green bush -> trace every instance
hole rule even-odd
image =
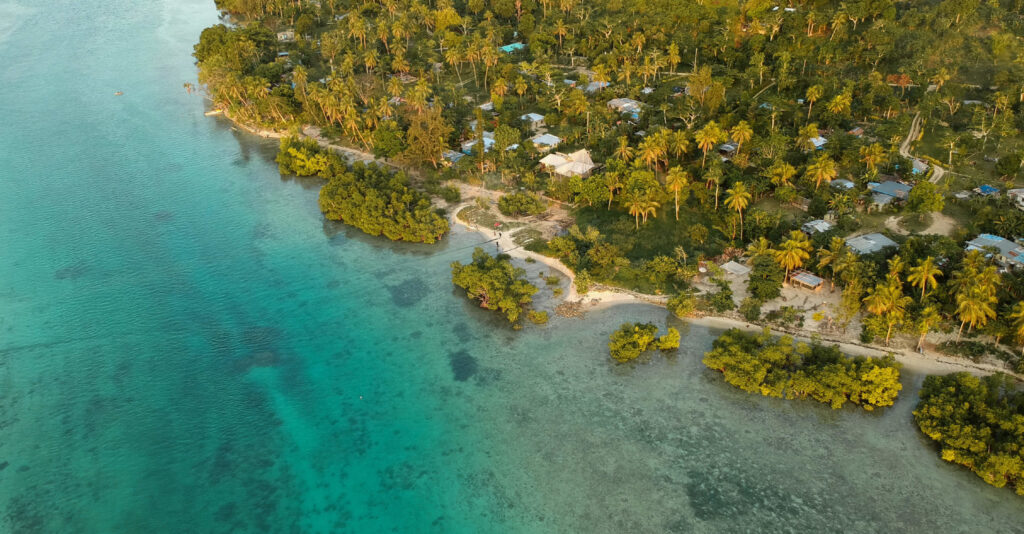
[[[988,483],[997,487],[1010,486],[1020,495],[1024,495],[1024,457],[1020,438],[1024,435],[1024,392],[1018,390],[1010,377],[1000,374],[979,378],[967,373],[957,373],[943,376],[927,376],[919,393],[920,401],[914,413],[915,421],[924,434],[939,444],[941,459],[967,467]]]
[[[750,322],[755,322],[759,320],[761,316],[761,301],[751,297],[747,297],[740,303],[739,311],[746,320]]]
[[[475,248],[471,263],[464,265],[457,261],[451,264],[453,284],[466,290],[467,297],[480,303],[483,308],[499,311],[512,323],[516,323],[525,309],[532,303],[532,296],[538,292],[538,288],[530,283],[524,278],[525,270],[513,266],[507,254],[493,257],[480,248]]]
[[[517,217],[521,215],[535,215],[543,212],[546,208],[543,202],[536,196],[532,194],[523,192],[516,192],[518,193],[507,194],[501,197],[498,202],[499,211],[506,216]]]
[[[529,320],[535,324],[542,325],[547,323],[549,319],[548,311],[529,311],[528,316]]]
[[[327,219],[340,220],[374,236],[383,235],[393,240],[428,243],[435,243],[450,229],[447,220],[435,211],[426,195],[410,188],[407,177],[402,173],[393,174],[374,165],[367,166],[357,163],[348,171],[334,175],[320,191],[319,206]]]
[[[840,408],[848,401],[868,409],[892,405],[902,387],[899,381],[899,365],[891,356],[883,358],[848,357],[843,355],[837,346],[825,346],[817,343],[807,344],[803,343],[795,344],[793,337],[785,336],[775,339],[766,328],[761,334],[747,333],[731,328],[714,341],[712,350],[706,353],[703,362],[709,368],[722,372],[727,382],[745,391],[781,398],[809,398],[828,404],[834,409]]]
[[[767,255],[759,255],[753,259],[751,272],[749,276],[748,287],[748,293],[754,298],[762,302],[770,301],[780,296],[785,274],[774,259]]]
[[[697,298],[691,290],[688,289],[671,298],[667,301],[667,307],[677,318],[686,318],[693,315],[697,308],[698,302]]]
[[[589,273],[585,270],[577,272],[574,280],[574,284],[578,293],[582,295],[588,293],[592,282]]]

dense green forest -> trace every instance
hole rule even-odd
[[[681,314],[738,310],[748,321],[773,321],[761,311],[793,273],[808,269],[842,292],[842,301],[821,311],[822,330],[840,332],[858,324],[863,341],[887,342],[901,334],[927,342],[929,332],[955,333],[950,352],[995,354],[1024,371],[1024,362],[997,344],[1024,342],[1024,280],[1019,271],[1004,272],[987,253],[965,253],[964,242],[982,232],[1013,239],[1024,235],[1024,214],[1006,194],[951,195],[985,184],[1002,190],[1019,187],[1024,117],[1024,29],[1020,2],[991,0],[812,2],[746,2],[523,0],[379,0],[218,0],[218,6],[234,16],[204,31],[194,51],[204,92],[236,121],[291,132],[312,124],[334,141],[387,158],[414,171],[426,183],[455,180],[509,192],[501,209],[515,215],[535,213],[553,200],[570,207],[576,230],[528,247],[561,259],[584,280],[671,296]],[[741,258],[755,269],[748,298],[736,304],[727,278],[703,273],[703,266]],[[896,245],[873,253],[856,254],[842,238],[880,230]],[[593,164],[566,171],[539,161],[555,152],[567,157],[580,149]],[[948,235],[923,235],[923,230],[940,216],[955,221]],[[889,201],[873,189],[894,182],[909,190]],[[818,233],[801,231],[803,222],[827,218],[831,227]],[[885,220],[895,216],[908,235],[895,233]],[[698,277],[717,289],[698,295]],[[558,139],[551,154],[538,134]],[[992,340],[993,349],[974,339],[980,334]]]
[[[969,468],[988,483],[998,487],[1009,486],[1024,496],[1024,395],[1008,377],[1001,375],[978,378],[965,372],[944,376],[928,376],[920,393],[920,402],[914,413],[916,422],[923,433],[938,443],[944,460],[962,465]]]
[[[716,339],[711,350],[705,354],[703,362],[707,367],[723,373],[726,382],[746,391],[779,398],[809,398],[828,404],[834,409],[840,409],[847,401],[857,404],[867,410],[892,405],[901,390],[899,366],[891,357],[881,358],[848,357],[843,355],[837,346],[797,343],[789,335],[775,339],[767,330],[760,334],[746,333],[737,329],[730,329]]]

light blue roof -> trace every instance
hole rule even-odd
[[[498,48],[503,52],[510,53],[525,48],[524,44],[520,42],[515,42]]]
[[[555,146],[561,142],[560,138],[549,133],[545,133],[534,137],[532,140],[536,145]]]
[[[864,235],[852,237],[846,240],[846,245],[856,253],[861,255],[873,253],[887,248],[897,246],[897,243],[880,233],[872,233]]]
[[[884,181],[871,188],[872,192],[879,194],[900,199],[906,199],[908,196],[912,188],[908,185],[893,181]]]

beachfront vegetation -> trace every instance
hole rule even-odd
[[[480,248],[476,248],[473,253],[471,263],[465,264],[456,261],[451,264],[453,284],[466,290],[467,297],[479,303],[480,307],[499,312],[513,324],[517,324],[532,302],[532,296],[540,290],[525,279],[525,270],[512,265],[509,255],[492,256]],[[530,316],[536,322],[541,316]]]
[[[793,337],[785,336],[776,339],[766,330],[760,334],[746,333],[737,329],[730,329],[715,340],[712,350],[706,353],[703,362],[707,367],[723,373],[726,382],[746,391],[779,398],[808,398],[828,404],[836,410],[851,402],[867,410],[892,405],[901,389],[899,366],[891,357],[880,358],[848,357],[842,354],[837,346],[827,346],[817,343],[794,343]]]
[[[341,221],[374,236],[383,235],[389,239],[421,243],[434,243],[449,230],[447,219],[433,208],[427,195],[411,187],[407,176],[401,172],[393,172],[373,164],[367,165],[358,163],[350,167],[339,155],[324,149],[315,141],[287,137],[282,139],[276,160],[281,173],[302,176],[318,176],[328,180],[319,195],[319,207],[327,219]]]
[[[1001,374],[980,378],[965,372],[943,376],[928,376],[920,392],[920,401],[914,413],[915,420],[923,433],[938,443],[943,460],[967,467],[988,483],[998,487],[1008,486],[1024,496],[1024,392],[1019,391],[1011,378]]]
[[[523,192],[517,192],[502,196],[499,200],[498,205],[499,210],[502,214],[513,217],[518,217],[524,215],[536,215],[545,211],[545,204],[536,195]]]
[[[664,336],[657,337],[658,327],[650,323],[624,323],[614,332],[610,335],[609,350],[612,358],[621,363],[628,362],[634,360],[648,350],[657,350],[668,351],[678,349],[680,341],[680,334],[675,328],[669,327],[667,332]]]
[[[1010,313],[1024,297],[1024,275],[1000,272],[988,254],[965,255],[964,242],[981,231],[1011,238],[1024,235],[1024,213],[1005,195],[951,196],[987,183],[1005,189],[1020,185],[1024,99],[1024,30],[1012,4],[996,2],[757,3],[717,3],[621,0],[592,2],[399,0],[393,2],[218,0],[218,6],[238,16],[232,24],[205,29],[195,49],[201,84],[212,101],[234,119],[254,126],[292,131],[311,125],[333,142],[388,158],[417,178],[415,186],[441,193],[444,179],[501,190],[506,214],[529,214],[556,200],[568,209],[577,226],[564,235],[530,243],[530,249],[559,258],[574,272],[580,293],[597,284],[677,297],[673,309],[681,316],[704,310],[730,314],[737,294],[706,266],[736,260],[754,267],[741,314],[750,319],[802,327],[807,309],[771,304],[791,274],[805,269],[825,279],[828,290],[841,290],[841,303],[819,307],[821,332],[844,336],[852,326],[865,342],[939,342],[939,331],[1004,345],[1024,343],[1024,323]],[[876,230],[895,240],[898,246],[858,256],[843,238]],[[546,153],[572,154],[584,149],[595,166],[566,171],[538,163]],[[324,162],[298,145],[292,172],[314,174]],[[887,181],[910,187],[907,198],[878,196],[872,189]],[[803,223],[826,218],[833,228],[804,235]],[[532,140],[542,132],[558,138],[557,146],[539,145]],[[952,228],[925,228],[941,216],[953,218]],[[927,263],[929,274],[913,273]]]
[[[402,172],[393,173],[375,165],[366,166],[357,162],[350,170],[332,176],[320,192],[319,201],[320,207],[327,219],[345,222],[373,236],[383,235],[390,239],[421,243],[433,243],[440,239],[449,229],[448,221],[433,208],[427,196],[409,187],[408,177]]]

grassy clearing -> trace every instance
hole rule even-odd
[[[908,214],[903,216],[900,221],[900,226],[913,234],[920,233],[931,226],[933,219],[932,215],[929,212],[924,214]]]

